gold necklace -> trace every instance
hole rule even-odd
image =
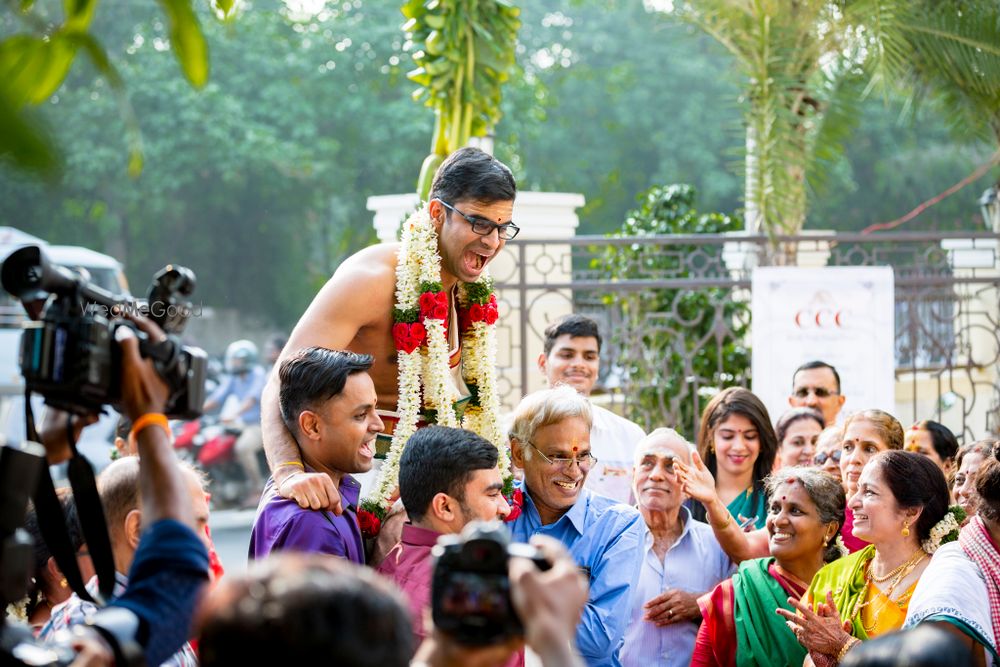
[[[918,550],[901,566],[892,571],[896,576],[883,594],[888,602],[893,602],[891,597],[896,588],[926,556],[925,552]],[[864,593],[858,596],[850,615],[852,622],[858,619],[862,611],[876,600],[880,591],[876,587],[876,593],[872,599],[862,602],[864,597],[868,597],[868,593],[875,580],[870,571],[873,558],[866,566],[865,574],[866,584]],[[861,623],[866,632],[871,632],[862,619]],[[878,611],[884,610],[886,603],[882,603]],[[873,611],[873,616],[877,618],[878,614]]]
[[[885,575],[881,576],[874,575],[871,571],[871,565],[874,561],[874,557],[869,563],[866,574],[866,578],[870,581],[877,583],[883,583],[893,578],[909,565],[911,565],[911,561],[919,554],[923,554],[922,549],[918,548],[909,558],[896,568]]]

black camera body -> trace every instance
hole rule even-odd
[[[20,350],[20,364],[27,388],[43,396],[48,405],[77,414],[99,412],[104,405],[119,406],[121,399],[121,351],[114,338],[119,327],[130,327],[139,339],[141,354],[152,359],[159,376],[171,387],[165,414],[171,418],[188,419],[200,416],[205,399],[204,388],[208,358],[201,348],[182,345],[178,337],[191,313],[191,304],[184,299],[194,291],[195,275],[184,267],[167,266],[155,275],[146,305],[101,289],[64,267],[50,263],[40,246],[26,246],[15,251],[4,261],[0,274],[3,286],[8,292],[22,301],[29,313],[38,315],[38,304],[45,303],[38,319],[26,323]],[[131,322],[120,317],[124,313],[146,314],[168,334],[166,340],[153,342]]]
[[[507,529],[499,522],[483,522],[475,521],[468,524],[460,535],[442,535],[433,549],[434,565],[432,584],[432,613],[435,626],[460,643],[475,646],[482,646],[500,643],[510,638],[523,636],[524,628],[512,605],[508,572],[509,557],[524,557],[533,561],[540,570],[548,570],[552,565],[535,547],[521,543],[511,543]]]
[[[21,599],[26,594],[27,584],[35,567],[31,537],[22,527],[29,499],[41,474],[47,474],[45,451],[40,444],[29,442],[0,446],[0,606],[5,609],[10,603]],[[105,607],[91,616],[83,626],[75,626],[57,635],[53,642],[39,642],[27,625],[12,622],[4,616],[0,616],[0,665],[69,665],[77,658],[71,642],[82,633],[95,632],[112,648],[117,665],[133,667],[145,665],[143,648],[138,639],[141,635],[139,618],[130,610],[119,607]]]

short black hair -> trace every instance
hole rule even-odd
[[[602,342],[597,322],[586,316],[578,314],[570,314],[555,321],[544,330],[544,355],[549,355],[556,341],[560,336],[568,335],[572,338],[581,337],[592,337],[596,339],[599,353],[601,348]]]
[[[978,511],[980,517],[995,524],[1000,522],[1000,440],[984,451],[984,460],[976,474],[975,489],[980,498],[980,503]]]
[[[343,391],[348,375],[369,371],[373,361],[373,356],[345,351],[335,351],[320,347],[307,347],[299,350],[283,361],[279,369],[280,389],[279,403],[282,419],[291,433],[298,434],[298,418],[302,411],[315,408]]]
[[[227,575],[204,603],[205,617],[200,637],[199,656],[202,667],[242,664],[309,664],[318,656],[335,656],[338,664],[360,667],[407,667],[414,651],[412,626],[405,602],[389,581],[372,571],[344,560],[317,554],[298,554],[285,552],[252,562],[244,575]]]
[[[513,201],[517,193],[516,182],[509,168],[491,155],[477,148],[465,147],[454,152],[445,159],[434,176],[428,199],[440,199],[451,204],[459,201],[470,200],[486,203],[498,201]]]
[[[803,364],[796,369],[793,374],[793,388],[794,386],[794,378],[800,371],[827,368],[831,370],[834,376],[836,384],[836,390],[839,395],[841,388],[841,382],[839,374],[835,368],[835,367],[823,361],[817,360],[813,360]]]
[[[419,430],[409,438],[400,460],[398,473],[400,496],[410,518],[419,521],[425,516],[435,495],[445,493],[454,498],[460,503],[464,502],[464,488],[475,471],[496,468],[498,460],[498,451],[496,446],[484,438],[468,430],[438,426],[430,426]]]

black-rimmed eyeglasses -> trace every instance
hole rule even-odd
[[[467,215],[450,204],[438,198],[438,201],[449,210],[457,214],[470,224],[474,233],[483,236],[487,236],[497,229],[500,240],[511,240],[516,237],[519,231],[519,227],[510,222],[502,224],[498,224],[482,218]]]

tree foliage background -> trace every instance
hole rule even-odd
[[[129,178],[127,130],[107,82],[85,62],[78,62],[57,94],[36,113],[62,150],[63,176],[54,184],[0,164],[0,221],[55,242],[86,245],[124,259],[132,286],[142,289],[155,269],[170,261],[189,265],[199,276],[198,296],[209,306],[234,308],[278,327],[290,327],[343,256],[375,240],[365,202],[369,195],[412,191],[433,130],[433,114],[409,98],[414,85],[404,76],[413,66],[405,50],[398,3],[379,0],[311,1],[258,0],[242,4],[229,24],[211,20],[207,3],[198,5],[210,50],[211,77],[204,89],[195,92],[179,75],[163,23],[136,2],[102,0],[92,26],[120,70],[142,133],[145,166],[139,178]],[[664,183],[691,183],[699,193],[698,209],[735,213],[742,206],[740,81],[729,55],[695,29],[631,0],[551,0],[523,3],[517,58],[521,70],[504,87],[503,118],[496,130],[496,155],[513,166],[522,189],[584,192],[581,233],[602,233],[618,228],[640,192]],[[957,137],[932,101],[914,109],[890,96],[868,100],[843,155],[831,162],[823,192],[811,192],[807,228],[852,230],[897,217],[962,178],[990,154],[992,146]],[[977,224],[975,201],[989,177],[908,224],[908,228],[969,228]],[[0,36],[19,29],[7,8],[0,13]]]

